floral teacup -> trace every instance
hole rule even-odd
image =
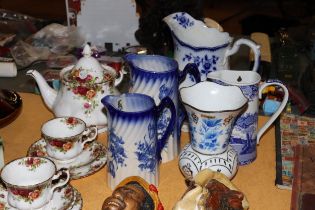
[[[12,161],[5,165],[1,172],[1,178],[6,186],[8,193],[8,201],[9,205],[18,209],[24,210],[29,209],[37,209],[42,207],[48,203],[52,198],[55,189],[68,183],[70,177],[68,169],[62,169],[57,172],[56,166],[53,161],[46,158],[40,157],[24,157]],[[53,180],[55,184],[52,184]]]
[[[46,142],[46,149],[48,156],[61,161],[70,161],[75,159],[83,150],[85,143],[90,142],[96,139],[98,132],[96,126],[87,127],[85,122],[79,118],[71,117],[60,117],[58,118],[54,118],[44,123],[41,129],[42,136]]]

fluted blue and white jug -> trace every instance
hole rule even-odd
[[[180,135],[181,131],[180,127],[184,118],[184,112],[180,108],[178,98],[178,94],[179,82],[183,80],[180,86],[188,86],[192,81],[195,83],[200,81],[200,77],[198,69],[195,65],[191,64],[185,67],[184,71],[178,71],[178,63],[173,59],[165,56],[151,55],[128,54],[124,58],[129,66],[130,72],[130,88],[129,92],[146,94],[150,96],[154,99],[156,104],[159,104],[163,98],[168,97],[171,99],[175,106],[176,110],[176,124],[173,132],[168,139],[167,143],[162,153],[162,162],[167,162],[172,160],[178,156],[180,145]],[[160,136],[166,128],[170,117],[170,111],[166,109],[159,118],[157,126],[158,134]]]
[[[133,93],[127,93],[118,96],[110,95],[103,98],[102,102],[107,110],[108,124],[108,184],[113,190],[124,178],[131,176],[139,176],[146,180],[150,184],[158,185],[159,173],[159,163],[161,159],[161,152],[170,134],[172,133],[175,123],[176,110],[172,100],[168,97],[163,98],[157,107],[152,97],[143,94]],[[170,119],[165,129],[158,139],[158,126],[157,122],[158,116],[166,109],[170,110]]]

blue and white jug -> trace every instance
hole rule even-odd
[[[172,133],[175,123],[176,110],[172,101],[169,97],[163,98],[158,106],[156,106],[154,100],[149,96],[143,94],[133,93],[127,93],[118,96],[110,95],[103,98],[102,102],[107,110],[108,124],[108,184],[113,190],[124,178],[131,176],[139,176],[146,180],[150,184],[158,185],[159,173],[159,163],[161,159],[161,152],[170,134]],[[158,116],[166,109],[170,110],[170,119],[159,139],[158,137],[157,122]]]
[[[260,46],[248,39],[243,38],[239,39],[232,44],[233,38],[226,32],[221,32],[215,28],[210,28],[203,22],[195,19],[185,12],[177,12],[164,17],[163,19],[171,30],[174,44],[174,58],[179,64],[179,69],[183,70],[188,63],[194,63],[197,65],[201,75],[201,81],[206,80],[208,72],[224,69],[229,69],[229,56],[235,54],[243,44],[249,46],[254,53],[254,62],[253,71],[257,71],[259,65],[260,55]]]
[[[183,71],[178,71],[178,63],[173,59],[165,56],[151,55],[127,54],[124,58],[129,66],[130,72],[130,88],[129,92],[146,94],[152,97],[157,105],[159,104],[163,98],[168,97],[171,99],[175,106],[176,112],[176,124],[173,132],[169,137],[165,147],[162,153],[162,162],[167,162],[173,160],[178,156],[180,145],[180,137],[181,131],[180,127],[184,117],[184,112],[180,109],[180,105],[178,99],[178,90],[180,81],[184,80],[181,84],[181,86],[187,86],[194,82],[200,82],[200,77],[199,72],[196,66],[191,64],[187,65]],[[166,109],[162,114],[158,121],[158,128],[157,128],[159,136],[163,133],[170,118],[170,112]]]
[[[288,100],[289,94],[287,89],[281,81],[277,80],[269,80],[265,82],[261,82],[261,76],[257,72],[249,71],[223,70],[222,71],[212,72],[208,74],[208,78],[217,83],[224,85],[236,86],[240,88],[245,96],[248,100],[248,106],[246,109],[237,119],[231,134],[230,141],[231,146],[237,151],[239,158],[239,164],[244,165],[249,164],[255,160],[257,155],[257,145],[265,132],[272,124],[284,109]],[[269,86],[280,86],[284,93],[283,99],[277,110],[273,113],[265,124],[259,129],[258,128],[259,99],[261,99],[263,89]]]

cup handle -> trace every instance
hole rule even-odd
[[[92,126],[87,127],[85,131],[83,132],[83,136],[84,136],[88,137],[83,141],[82,142],[81,144],[82,146],[83,147],[85,143],[93,141],[97,137],[98,133],[97,127],[96,125],[92,125]]]
[[[168,125],[164,133],[160,139],[158,139],[157,146],[157,152],[158,160],[161,160],[161,154],[162,150],[166,144],[168,138],[172,132],[174,128],[176,120],[176,111],[175,106],[173,102],[169,97],[166,97],[162,99],[160,103],[157,107],[157,116],[159,116],[162,114],[164,109],[169,108],[171,113],[171,117]]]
[[[254,54],[254,65],[252,69],[252,71],[257,72],[258,70],[259,65],[260,61],[260,45],[258,45],[252,41],[248,39],[240,38],[242,39],[239,39],[234,43],[232,48],[228,49],[225,54],[225,56],[223,62],[224,63],[228,62],[227,61],[227,58],[232,55],[236,53],[239,49],[242,44],[246,45],[252,49]]]
[[[262,92],[264,88],[269,86],[274,85],[280,86],[283,90],[284,92],[284,96],[282,101],[278,109],[277,110],[269,119],[259,130],[257,134],[257,144],[259,144],[260,140],[261,137],[264,133],[276,119],[281,113],[285,107],[287,103],[289,97],[289,93],[288,90],[284,84],[282,84],[282,82],[278,80],[268,80],[259,87],[259,99],[263,98],[262,97]]]
[[[60,187],[65,185],[69,182],[70,178],[70,174],[69,169],[63,168],[61,168],[61,169],[57,171],[57,173],[53,176],[52,181],[53,181],[58,180],[58,181],[57,183],[52,185],[52,187],[50,191],[50,195],[52,195],[54,191],[57,187]],[[57,179],[61,179],[63,175],[64,177],[65,175],[65,179],[61,181]]]

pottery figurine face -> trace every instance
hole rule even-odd
[[[70,161],[75,159],[83,150],[85,143],[90,142],[96,139],[98,133],[96,126],[87,127],[84,121],[78,118],[72,117],[60,117],[58,118],[54,118],[44,123],[41,129],[42,135],[46,142],[46,149],[48,156],[61,161]]]
[[[248,105],[246,109],[237,119],[233,128],[230,139],[230,143],[232,147],[236,150],[239,156],[239,164],[242,165],[248,164],[254,161],[256,157],[257,151],[256,147],[259,142],[262,135],[276,119],[285,107],[288,100],[288,91],[286,87],[278,80],[270,80],[265,82],[261,82],[261,78],[259,74],[255,72],[251,71],[224,70],[216,72],[211,72],[207,77],[215,82],[224,85],[238,86],[248,100]],[[258,122],[259,100],[261,98],[263,89],[269,86],[278,86],[282,88],[284,95],[283,99],[278,109],[260,129],[258,129]]]
[[[40,73],[35,70],[29,70],[26,74],[35,78],[45,103],[49,109],[51,109],[56,117],[69,116],[73,116],[84,120],[88,125],[96,125],[100,128],[105,128],[107,124],[106,115],[103,113],[100,101],[103,97],[109,94],[117,94],[119,93],[115,87],[123,80],[123,73],[119,72],[121,76],[116,80],[117,73],[116,70],[109,66],[100,64],[95,58],[91,56],[91,49],[87,44],[84,49],[84,56],[79,60],[77,64],[66,67],[60,71],[60,76],[61,86],[58,92],[50,87]]]
[[[232,46],[232,39],[227,32],[221,32],[215,28],[210,28],[203,22],[195,19],[188,14],[183,12],[178,12],[169,15],[163,19],[171,29],[174,43],[174,58],[179,64],[179,69],[183,70],[188,63],[194,63],[197,65],[200,72],[202,81],[206,80],[208,72],[210,72],[229,68],[229,64],[228,60],[230,56],[236,53],[239,49],[240,45],[246,45],[251,48],[255,55],[255,61],[253,71],[257,71],[259,63],[260,51],[260,47],[250,40],[242,38],[237,40]]]
[[[24,210],[29,209],[36,209],[41,207],[48,203],[51,199],[56,188],[64,185],[68,183],[70,175],[68,170],[63,170],[57,171],[54,163],[50,160],[46,158],[36,157],[24,157],[15,160],[5,165],[1,172],[1,178],[6,186],[8,191],[8,203],[12,206],[16,208]],[[65,174],[66,179],[59,179]],[[56,181],[59,180],[56,184],[52,184],[52,181]]]
[[[183,118],[183,116],[179,109],[178,94],[179,80],[188,74],[192,77],[198,77],[199,75],[198,69],[189,68],[190,72],[186,71],[180,72],[178,69],[178,64],[174,59],[163,56],[153,55],[147,55],[129,54],[124,57],[130,67],[131,82],[130,80],[131,86],[129,92],[134,93],[141,93],[152,97],[157,105],[159,104],[163,98],[170,97],[176,108],[176,125],[173,132],[168,139],[167,144],[162,152],[162,161],[165,162],[170,161],[177,157],[179,152],[180,132],[181,134],[180,128]],[[159,119],[157,124],[159,136],[164,131],[170,118],[170,112],[166,110]]]
[[[219,154],[226,151],[228,145],[233,123],[238,115],[247,105],[247,100],[238,87],[224,86],[210,82],[200,82],[190,87],[180,88],[180,96],[188,115],[191,143],[193,149],[203,154]]]
[[[160,105],[156,106],[154,100],[149,96],[143,94],[133,93],[127,93],[120,96],[107,96],[101,100],[106,108],[109,121],[108,144],[108,178],[109,185],[113,190],[124,178],[131,176],[139,176],[146,180],[148,183],[156,185],[158,184],[159,175],[158,171],[159,167],[159,162],[161,158],[161,152],[164,147],[169,136],[172,132],[175,124],[175,120],[176,112],[175,107],[171,99],[167,97],[162,99]],[[170,120],[160,138],[158,138],[157,122],[157,118],[165,109],[169,109],[171,113]]]

